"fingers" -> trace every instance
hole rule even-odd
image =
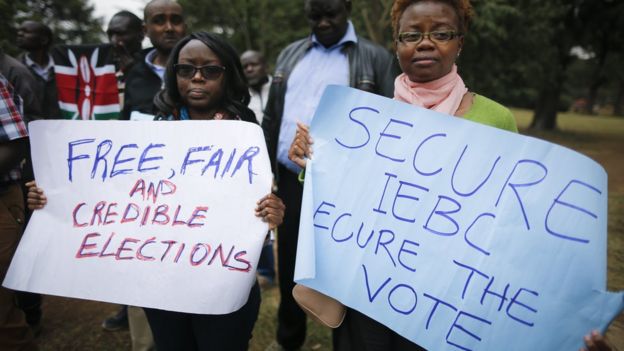
[[[297,127],[296,136],[298,135],[306,141],[309,145],[313,144],[313,140],[310,134],[309,126],[306,125],[300,122],[297,122]]]
[[[295,139],[291,145],[288,155],[289,159],[300,167],[305,168],[307,163],[307,159],[310,158],[310,152],[308,147],[300,140]]]
[[[311,145],[314,143],[309,133],[309,127],[304,124],[300,122],[297,122],[297,130],[293,141],[289,149],[288,155],[289,159],[299,166],[305,168],[308,159],[310,159],[312,155],[312,150]]]
[[[28,189],[27,192],[27,204],[28,208],[32,210],[39,209],[43,208],[47,203],[47,198],[44,193],[42,189],[37,187],[35,180],[25,183]]]
[[[280,198],[273,194],[268,194],[257,202],[256,212],[256,216],[262,218],[263,221],[268,223],[270,229],[274,229],[282,223],[284,215],[285,206]]]
[[[598,331],[594,330],[589,334],[584,337],[585,346],[587,346],[581,350],[593,351],[612,351],[613,349],[609,343],[603,335]]]
[[[29,190],[27,194],[27,202],[28,208],[32,210],[39,209],[43,208],[47,203],[47,197],[44,195],[42,190],[38,188],[34,188],[33,190]]]

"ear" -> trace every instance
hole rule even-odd
[[[459,55],[461,52],[463,48],[464,42],[464,35],[462,35],[462,36],[458,38],[458,50],[457,57],[459,57]]]

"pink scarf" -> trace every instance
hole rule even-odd
[[[411,82],[405,73],[398,76],[395,81],[394,99],[450,115],[454,115],[459,107],[463,97],[468,91],[463,81],[457,72],[457,68],[455,64],[450,73],[436,80],[424,83]]]

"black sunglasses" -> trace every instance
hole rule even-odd
[[[196,66],[189,64],[174,64],[174,70],[177,76],[181,78],[188,79],[193,78],[198,70],[202,77],[207,80],[216,80],[222,75],[226,68],[224,66],[212,65]]]

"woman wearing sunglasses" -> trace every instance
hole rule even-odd
[[[172,51],[166,68],[165,81],[165,89],[156,96],[154,102],[161,114],[156,119],[177,120],[239,120],[257,124],[254,113],[247,107],[250,98],[243,70],[235,50],[226,42],[218,36],[207,32],[198,32],[190,35],[180,41]],[[152,309],[145,309],[158,350],[246,350],[258,315],[260,303],[260,291],[257,282],[251,290],[247,303],[240,310],[224,315],[200,315]],[[281,200],[272,193],[261,199],[255,213],[268,222],[271,229],[275,228],[282,222],[284,206]]]
[[[403,72],[395,81],[394,99],[450,115],[510,131],[517,132],[517,127],[512,113],[505,107],[489,99],[468,90],[458,72],[455,63],[462,49],[469,22],[472,16],[472,7],[469,0],[395,0],[391,12],[397,59]],[[344,328],[348,329],[349,343],[353,349],[366,351],[377,350],[423,350],[422,348],[399,335],[385,326],[354,310],[349,309]],[[311,145],[313,141],[309,134],[308,126],[300,124],[289,151],[289,158],[301,167],[305,167],[306,161],[312,154]],[[599,333],[594,332],[585,337],[585,342],[589,350],[611,350]]]
[[[243,70],[236,52],[230,45],[218,36],[205,32],[197,32],[181,40],[173,49],[166,67],[165,88],[155,97],[154,102],[160,113],[157,119],[164,120],[239,120],[257,124],[254,114],[247,106],[250,99]],[[205,315],[184,313],[145,308],[156,346],[159,351],[174,350],[247,350],[252,331],[258,315],[260,303],[260,290],[257,282],[251,289],[247,303],[237,311],[223,315]],[[257,201],[256,215],[269,224],[270,229],[276,228],[282,221],[285,207],[280,199],[272,193]],[[41,189],[32,181],[29,185],[28,204],[30,209],[41,209],[47,201]]]

